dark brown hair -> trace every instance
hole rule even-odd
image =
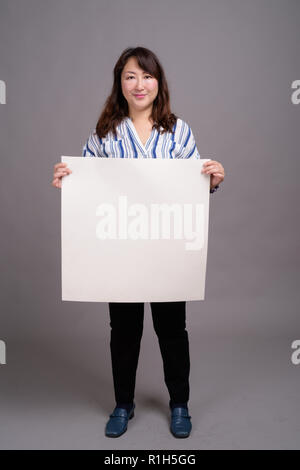
[[[156,55],[148,49],[143,47],[137,47],[135,48],[126,48],[122,53],[115,65],[113,72],[114,80],[111,93],[107,99],[96,126],[96,133],[99,138],[104,138],[110,130],[116,138],[116,126],[126,117],[128,117],[128,105],[127,101],[123,95],[121,85],[121,74],[128,59],[133,56],[136,57],[138,63],[141,68],[148,73],[153,76],[158,80],[158,94],[153,102],[151,118],[154,122],[153,127],[160,131],[160,126],[163,128],[161,133],[168,132],[172,132],[173,127],[178,117],[170,111],[170,99],[168,86],[163,69]]]

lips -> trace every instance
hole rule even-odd
[[[146,95],[140,94],[134,94],[135,97],[142,97]]]

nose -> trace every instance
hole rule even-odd
[[[143,79],[141,76],[139,79],[138,77],[137,84],[137,88],[136,86],[137,91],[140,91],[144,89],[143,83]]]

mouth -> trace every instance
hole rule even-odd
[[[134,94],[134,97],[138,98],[142,98],[147,95],[138,94]]]

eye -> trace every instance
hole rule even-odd
[[[136,78],[134,76],[127,76],[127,78],[125,79]],[[144,76],[146,77],[153,78],[151,77],[153,76],[149,75]]]

